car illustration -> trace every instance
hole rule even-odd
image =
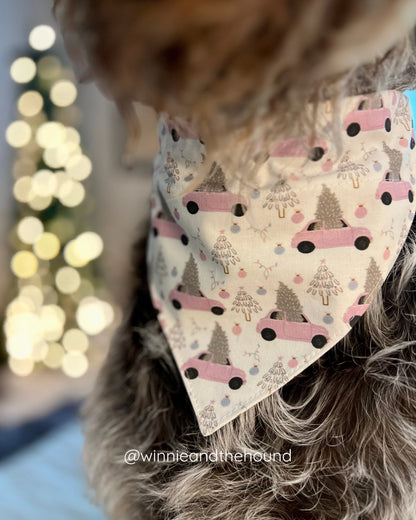
[[[371,303],[373,299],[372,295],[366,292],[362,292],[356,299],[352,305],[348,308],[344,314],[343,319],[344,323],[349,323],[352,328],[355,325],[359,319],[366,311]]]
[[[377,96],[373,97],[365,97],[361,99],[354,110],[347,114],[343,124],[343,129],[346,130],[348,136],[353,137],[357,135],[361,131],[367,131],[376,130],[384,128],[387,132],[391,132],[391,111],[386,107],[384,107],[383,101],[381,96]]]
[[[237,390],[244,384],[246,384],[246,376],[244,371],[233,366],[229,357],[226,358],[227,364],[221,364],[212,362],[213,352],[205,351],[191,358],[182,365],[181,369],[184,373],[185,377],[189,379],[195,379],[198,377],[209,380],[223,383],[227,383],[232,390]]]
[[[222,192],[216,192],[203,190],[201,191],[195,191],[188,194],[183,197],[182,202],[183,206],[185,206],[190,214],[195,214],[199,211],[214,212],[231,212],[234,216],[239,217],[243,216],[247,210],[247,200],[242,196],[234,194],[226,190]]]
[[[288,321],[286,312],[279,309],[274,309],[268,313],[266,317],[261,319],[257,324],[256,331],[261,334],[262,338],[267,341],[272,341],[276,338],[285,340],[311,342],[313,346],[318,349],[323,348],[329,340],[329,333],[325,327],[311,323],[303,312],[299,312],[299,321]]]
[[[189,244],[189,239],[184,230],[174,221],[165,217],[167,216],[160,210],[152,220],[151,225],[154,236],[159,236],[165,237],[172,238],[180,240],[185,245]]]
[[[305,254],[310,253],[316,248],[327,248],[351,246],[353,245],[359,250],[365,250],[373,240],[371,233],[367,228],[350,226],[344,218],[340,218],[341,227],[333,228],[326,228],[324,220],[315,220],[309,221],[306,225],[300,232],[296,233],[291,242],[291,246],[298,249],[298,251]]]
[[[324,139],[318,137],[314,139],[310,138],[298,139],[291,139],[280,141],[270,154],[270,158],[277,157],[307,157],[313,161],[319,161],[328,150],[328,147]]]
[[[408,199],[410,203],[413,202],[414,196],[410,183],[401,179],[400,175],[394,174],[389,170],[387,170],[384,175],[382,180],[379,184],[376,191],[375,198],[381,200],[384,205],[390,205],[392,201],[396,201]]]
[[[169,299],[175,309],[179,310],[183,308],[188,309],[206,311],[210,311],[216,315],[222,315],[226,309],[222,303],[218,301],[205,296],[202,291],[198,290],[198,296],[192,295],[187,292],[185,287],[182,283],[178,283],[171,291],[169,295]]]

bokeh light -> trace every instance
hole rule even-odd
[[[85,189],[83,185],[79,182],[71,179],[66,179],[61,185],[58,190],[57,195],[58,198],[63,205],[69,207],[73,207],[77,206],[84,200],[85,194]]]
[[[19,98],[17,105],[19,111],[23,116],[28,117],[32,117],[38,114],[42,110],[43,106],[43,99],[39,92],[31,90],[22,94]]]
[[[18,120],[13,122],[7,127],[5,136],[7,143],[11,146],[16,148],[20,148],[28,144],[32,136],[32,131],[30,125],[25,121]]]
[[[21,177],[15,182],[13,190],[14,197],[20,202],[26,203],[34,197],[32,189],[32,178],[28,176]]]
[[[77,96],[77,90],[75,86],[71,81],[67,80],[58,80],[52,87],[50,91],[50,96],[51,100],[56,106],[61,107],[66,107],[72,104],[75,100]]]
[[[74,351],[70,351],[65,354],[62,360],[62,369],[65,374],[70,377],[76,378],[80,377],[85,374],[88,368],[88,361],[86,357],[83,353]]]
[[[11,371],[15,374],[19,376],[26,376],[30,374],[33,370],[34,366],[34,361],[30,359],[17,359],[10,356],[8,360],[8,364]]]
[[[57,180],[53,172],[47,169],[43,169],[36,172],[33,177],[32,182],[32,188],[35,194],[42,197],[46,197],[54,194],[56,190],[57,186]]]
[[[88,297],[81,300],[77,309],[76,318],[78,325],[87,335],[94,335],[98,334],[111,324],[114,318],[114,312],[110,304],[95,297]]]
[[[63,348],[59,343],[55,342],[48,343],[48,349],[46,355],[44,356],[43,363],[50,368],[60,368],[62,361],[65,352]]]
[[[83,352],[87,351],[89,345],[89,341],[88,337],[84,332],[79,329],[72,328],[66,331],[62,339],[62,343],[66,351],[76,351]]]
[[[23,218],[19,223],[17,229],[17,234],[19,238],[23,243],[28,244],[33,244],[39,237],[43,233],[44,229],[43,223],[37,218],[32,216],[28,216]]]
[[[52,200],[52,196],[38,196],[33,193],[32,189],[29,195],[32,194],[33,196],[29,198],[29,199],[28,203],[31,208],[37,211],[41,211],[47,208],[51,204]]]
[[[38,74],[40,78],[46,81],[51,81],[59,77],[61,73],[61,64],[59,60],[56,56],[48,55],[41,58],[38,62],[37,66],[38,70]]]
[[[81,154],[72,156],[66,163],[66,171],[69,176],[73,179],[79,181],[85,180],[92,172],[92,164],[90,159],[86,155]]]
[[[52,47],[55,42],[56,38],[55,32],[53,28],[47,25],[39,25],[32,29],[29,35],[29,43],[33,49],[40,51],[44,51]]]
[[[61,123],[52,121],[44,123],[37,129],[36,136],[36,141],[39,146],[43,148],[54,148],[58,146],[64,142],[65,136],[65,126]]]
[[[46,260],[49,260],[56,257],[60,250],[60,242],[57,236],[52,233],[48,232],[44,232],[36,241],[33,247],[34,251],[38,258]]]
[[[56,286],[61,293],[66,294],[71,294],[75,292],[80,288],[81,278],[78,272],[74,268],[70,267],[63,267],[58,270],[56,274],[55,279]]]
[[[28,251],[19,251],[12,257],[11,264],[11,268],[13,272],[17,277],[22,278],[29,278],[35,274],[38,268],[38,261],[36,257],[32,252]]]
[[[35,77],[36,73],[36,65],[34,61],[30,58],[26,57],[20,57],[15,60],[12,64],[10,68],[10,73],[11,77],[15,82],[20,83],[27,83]]]

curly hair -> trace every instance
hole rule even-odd
[[[105,94],[115,100],[133,136],[139,131],[131,103],[136,100],[170,114],[189,118],[206,145],[209,153],[222,160],[230,174],[251,175],[259,159],[253,159],[260,135],[266,148],[280,135],[298,135],[313,131],[313,122],[303,119],[305,103],[339,99],[346,95],[361,94],[387,89],[409,89],[416,85],[415,37],[416,3],[412,0],[201,0],[55,0],[54,11],[61,26],[68,53],[72,58],[81,80],[94,79]]]

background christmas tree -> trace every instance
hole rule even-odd
[[[369,265],[366,272],[366,279],[364,287],[364,291],[370,295],[381,285],[382,281],[382,277],[381,272],[375,261],[371,256]]]
[[[273,365],[268,371],[267,373],[262,376],[262,380],[257,383],[257,386],[259,386],[263,389],[267,389],[270,393],[283,383],[289,379],[281,361],[276,361]]]
[[[317,208],[315,214],[316,219],[321,220],[325,223],[325,228],[328,229],[341,228],[343,225],[340,220],[342,217],[342,211],[338,200],[336,197],[335,193],[331,192],[327,186],[323,184],[323,188],[318,200]]]
[[[322,305],[329,305],[329,298],[331,294],[336,296],[343,291],[339,281],[334,278],[334,274],[329,270],[325,263],[325,260],[321,260],[321,264],[318,269],[314,276],[313,280],[311,281],[307,290],[307,293],[312,293],[312,295],[319,294],[322,298]]]
[[[281,282],[279,282],[279,288],[276,292],[276,308],[286,312],[287,321],[302,322],[301,314],[303,310],[299,300],[294,291]]]
[[[278,212],[280,218],[285,218],[285,210],[288,206],[293,207],[299,203],[296,193],[292,190],[291,186],[287,183],[286,179],[279,179],[274,185],[271,190],[267,195],[264,202],[263,207],[264,208],[272,209],[274,207]]]
[[[240,312],[244,313],[246,321],[251,321],[251,315],[254,311],[256,313],[261,310],[261,308],[257,301],[250,295],[245,291],[241,286],[232,304],[231,311]]]
[[[222,230],[216,241],[212,250],[211,249],[212,260],[218,264],[222,265],[225,274],[229,273],[229,266],[230,264],[234,265],[240,261],[236,251],[226,237],[223,230]]]
[[[197,264],[196,263],[192,253],[191,253],[188,261],[185,267],[182,278],[182,283],[185,287],[186,292],[191,295],[196,296],[200,296],[199,290],[200,286]]]
[[[211,340],[207,348],[209,352],[213,354],[212,362],[225,365],[227,364],[227,358],[229,355],[229,350],[228,341],[225,333],[218,323],[217,321],[214,329]]]

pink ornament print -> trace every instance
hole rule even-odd
[[[296,211],[292,217],[291,220],[295,223],[299,223],[303,221],[304,220],[304,216],[302,212],[300,210],[296,210]]]
[[[363,204],[359,204],[358,208],[354,211],[356,212],[354,213],[357,218],[364,218],[367,214],[367,209],[365,208]]]

